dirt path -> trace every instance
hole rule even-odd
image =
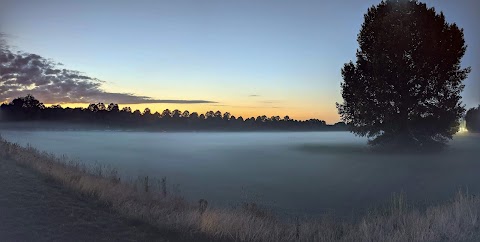
[[[183,241],[178,234],[161,232],[151,226],[123,218],[117,214],[90,198],[79,195],[54,182],[47,180],[42,176],[27,168],[22,167],[11,161],[0,160],[0,241]]]

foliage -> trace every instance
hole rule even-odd
[[[306,130],[346,130],[345,123],[338,123],[334,125],[326,125],[325,121],[316,119],[311,119],[303,121],[290,119],[287,115],[283,120],[278,116],[273,116],[268,119],[266,115],[244,119],[233,116],[228,112],[223,113],[219,111],[209,111],[205,114],[198,115],[198,113],[194,112],[175,110],[171,112],[168,108],[161,113],[156,112],[152,113],[148,107],[142,112],[139,110],[132,111],[131,107],[124,107],[120,110],[118,104],[111,103],[107,105],[103,103],[95,103],[89,104],[87,108],[63,108],[59,105],[53,105],[50,107],[46,107],[31,95],[24,97],[20,97],[0,106],[0,121],[57,121],[73,124],[95,125],[96,127],[111,128],[118,128],[158,130]]]
[[[359,49],[356,54],[357,59],[355,63],[351,62],[345,64],[342,70],[343,82],[341,86],[344,102],[336,105],[342,120],[348,124],[354,134],[370,138],[370,144],[376,147],[399,147],[419,149],[442,147],[458,131],[459,121],[465,111],[460,94],[464,87],[462,81],[467,78],[470,68],[462,68],[460,64],[466,50],[463,31],[455,24],[446,23],[444,13],[437,14],[434,9],[414,0],[405,1],[387,0],[376,6],[372,6],[364,16],[364,22],[358,36]]]
[[[474,133],[480,133],[480,105],[476,108],[472,108],[467,112],[465,117],[466,125],[468,131]]]

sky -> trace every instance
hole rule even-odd
[[[378,4],[379,0],[312,1],[294,0],[175,0],[169,1],[43,0],[0,0],[0,32],[6,33],[6,40],[14,49],[37,54],[63,64],[65,68],[76,70],[103,81],[100,88],[107,93],[122,93],[151,98],[158,101],[151,103],[140,103],[142,99],[128,103],[133,108],[142,110],[146,107],[158,112],[167,108],[193,111],[204,113],[209,110],[229,112],[236,116],[248,117],[262,115],[287,115],[295,119],[319,118],[333,124],[340,120],[334,103],[342,101],[340,85],[342,79],[340,70],[347,61],[354,60],[357,47],[356,38],[368,7]],[[455,22],[464,29],[468,47],[462,66],[472,66],[472,71],[465,83],[466,87],[462,95],[467,108],[480,105],[480,35],[476,23],[480,23],[480,2],[475,0],[429,0],[424,2],[444,13],[448,22]],[[79,103],[67,103],[62,106],[87,106]]]

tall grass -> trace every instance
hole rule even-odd
[[[154,182],[148,177],[134,181],[121,180],[116,169],[99,166],[91,167],[43,152],[38,151],[32,147],[23,147],[0,138],[0,156],[36,170],[47,177],[83,194],[92,196],[108,205],[115,210],[127,217],[144,221],[161,229],[181,232],[193,235],[201,235],[211,239],[242,241],[431,241],[448,240],[453,241],[479,239],[479,217],[480,199],[466,193],[458,192],[452,201],[445,204],[432,206],[423,211],[407,207],[404,196],[395,196],[389,209],[369,213],[358,222],[341,222],[330,219],[323,219],[303,221],[297,220],[280,220],[263,212],[253,205],[247,205],[234,209],[224,209],[208,207],[208,202],[202,199],[196,204],[188,203],[184,199],[166,192],[166,179]]]

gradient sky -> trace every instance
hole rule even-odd
[[[31,0],[0,0],[0,31],[8,35],[7,40],[15,49],[38,54],[62,63],[68,68],[80,71],[105,81],[103,89],[110,92],[124,92],[161,99],[206,100],[218,102],[214,104],[140,104],[128,106],[141,109],[148,106],[155,111],[167,108],[202,112],[210,110],[230,111],[233,115],[247,117],[261,115],[288,115],[296,119],[319,118],[333,124],[339,120],[334,102],[341,102],[340,88],[341,78],[340,70],[344,63],[355,58],[356,38],[368,7],[378,4],[379,0],[320,1],[278,0],[188,0],[155,1]],[[477,0],[448,1],[444,0],[423,1],[445,13],[447,21],[456,23],[465,30],[465,37],[469,47],[463,61],[463,66],[471,66],[473,70],[466,82],[463,101],[469,107],[479,105],[480,89],[480,36],[476,23],[480,23],[479,4]]]

